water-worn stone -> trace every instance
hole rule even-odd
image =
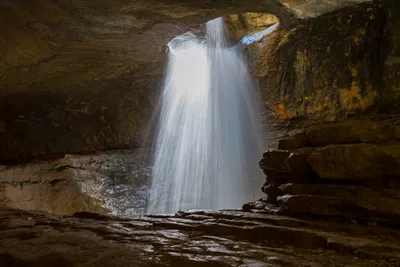
[[[400,231],[396,230],[381,229],[364,226],[343,225],[319,222],[305,221],[283,217],[237,211],[202,211],[182,212],[175,215],[133,217],[124,219],[113,217],[95,217],[88,219],[69,217],[62,217],[40,213],[33,213],[1,208],[0,213],[0,266],[14,267],[71,266],[81,267],[94,266],[113,266],[117,267],[140,266],[291,266],[332,266],[337,265],[368,266],[370,259],[380,261],[389,259],[398,261]]]
[[[0,203],[23,210],[35,210],[48,212],[61,215],[70,215],[79,211],[87,211],[116,214],[126,216],[143,212],[148,191],[150,171],[148,163],[144,157],[137,157],[138,151],[132,150],[115,150],[101,153],[85,155],[66,155],[62,158],[45,160],[23,164],[0,167]]]
[[[395,143],[391,144],[380,145],[372,144],[358,144],[336,145],[330,145],[316,151],[309,156],[308,159],[312,169],[320,178],[339,179],[381,179],[393,177],[400,177],[400,143]]]

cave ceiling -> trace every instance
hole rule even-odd
[[[0,63],[0,96],[27,90],[68,90],[78,84],[81,89],[87,82],[113,79],[128,74],[135,76],[162,74],[166,55],[166,45],[173,37],[191,29],[210,19],[227,14],[250,12],[271,13],[277,16],[283,25],[294,23],[299,19],[316,16],[347,5],[363,2],[365,0],[253,0],[239,0],[235,1],[221,0],[214,1],[206,0],[163,0],[139,1],[121,0],[109,1],[101,0],[97,1],[85,0],[78,1],[44,0],[39,1],[17,0],[12,1],[2,0],[0,4]]]

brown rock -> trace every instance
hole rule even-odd
[[[0,266],[15,267],[82,267],[91,266],[136,267],[219,266],[311,266],[365,266],[372,252],[376,260],[397,259],[399,248],[398,239],[400,235],[399,231],[376,228],[372,232],[370,227],[326,224],[293,219],[285,217],[237,211],[198,211],[181,213],[174,215],[133,217],[128,220],[114,217],[105,217],[82,214],[81,218],[61,217],[38,212],[34,213],[2,208],[0,212]],[[365,253],[355,254],[361,250]]]
[[[381,121],[358,119],[350,119],[335,123],[319,125],[309,127],[306,131],[306,137],[311,144],[315,146],[323,146],[331,144],[369,143],[380,143],[392,139],[394,136],[394,125],[389,121]]]
[[[400,177],[400,146],[399,142],[394,144],[379,145],[373,144],[360,144],[338,145],[330,145],[311,154],[308,159],[312,169],[320,178],[339,179],[366,179],[390,177]]]
[[[282,194],[281,193],[279,189],[280,183],[270,182],[272,183],[267,183],[263,185],[262,190],[267,196],[266,202],[268,203],[275,204],[277,200],[277,197]]]
[[[144,157],[138,157],[134,150],[115,150],[89,155],[66,155],[62,158],[45,160],[23,164],[7,166],[0,166],[0,204],[4,204],[9,207],[17,208],[21,210],[30,210],[43,211],[60,215],[71,215],[76,212],[86,211],[88,212],[109,213],[127,216],[131,214],[140,213],[145,207],[145,196],[140,194],[137,190],[147,190],[148,175],[147,162]],[[132,173],[135,173],[135,178],[131,177]]]
[[[282,172],[276,172],[272,171],[264,170],[264,174],[266,175],[266,181],[269,182],[285,183],[288,182],[291,175],[290,173]]]
[[[289,156],[290,156],[291,152],[283,150],[271,150],[271,151],[264,152],[263,157],[259,163],[260,168],[264,170],[266,170],[278,172],[289,172],[290,168],[286,160]]]
[[[318,150],[318,148],[302,148],[295,150],[291,150],[291,154],[288,156],[286,160],[291,172],[298,174],[306,173],[306,174],[311,172],[311,169],[307,159],[313,152]]]
[[[292,195],[315,195],[319,196],[342,197],[350,197],[362,199],[378,198],[385,197],[397,199],[400,199],[400,192],[396,190],[382,188],[382,189],[369,188],[362,186],[345,185],[323,184],[302,184],[288,183],[280,186],[279,189],[283,195],[287,194]]]
[[[53,214],[62,215],[71,215],[77,211],[85,211],[89,210],[94,212],[103,213],[109,212],[93,199],[82,192],[77,181],[68,180],[60,180],[52,183],[44,182],[38,184],[34,183],[16,184],[4,184],[3,197],[0,193],[0,202],[1,202],[11,207],[23,210],[30,210],[45,211]]]
[[[393,33],[388,39],[398,38],[400,32],[396,29],[400,26],[393,16],[399,12],[399,3],[391,0],[382,5],[360,4],[350,9],[346,8],[333,12],[326,16],[320,16],[289,27],[284,27],[270,34],[264,41],[265,45],[257,63],[256,74],[259,79],[260,87],[265,97],[264,101],[274,117],[285,125],[289,122],[297,121],[297,124],[309,125],[313,123],[331,122],[363,114],[369,111],[378,110],[382,112],[393,113],[398,112],[400,105],[396,75],[399,69],[398,59],[400,53],[396,42],[389,43],[378,36],[382,29],[386,29]],[[384,44],[384,54],[389,56],[386,60],[385,66],[374,56],[377,52],[369,47]],[[304,4],[312,10],[311,5],[329,1],[311,1],[310,5]],[[384,83],[376,83],[378,79],[388,80]],[[376,75],[374,70],[378,70],[381,74]],[[360,56],[357,51],[365,51]]]
[[[306,136],[303,134],[298,134],[293,136],[284,138],[279,140],[278,147],[278,148],[283,150],[294,149],[305,147],[309,145],[309,143]]]
[[[265,173],[271,172],[282,172],[287,173],[289,172],[298,174],[301,173],[309,173],[311,170],[308,162],[307,161],[308,156],[318,149],[316,148],[300,148],[302,149],[290,150],[291,151],[283,150],[271,150],[264,153],[263,157],[259,163],[260,167],[264,170]]]
[[[400,139],[400,125],[397,125],[395,128],[394,138],[396,139]]]
[[[276,198],[280,206],[291,212],[298,213],[307,213],[316,215],[339,216],[343,216],[351,218],[367,219],[374,216],[385,219],[396,220],[400,215],[400,200],[385,198],[372,198],[365,202],[365,199],[361,199],[350,197],[332,197],[308,195],[286,195]]]

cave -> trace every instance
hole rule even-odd
[[[400,47],[398,43],[400,3],[395,0],[331,0],[195,1],[191,0],[89,1],[50,1],[4,0],[0,7],[0,267],[87,266],[400,266],[400,75]]]

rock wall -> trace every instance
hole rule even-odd
[[[386,1],[374,4],[368,3],[335,11],[316,18],[311,18],[291,27],[281,28],[269,35],[261,46],[261,55],[257,63],[255,72],[263,92],[267,107],[279,122],[299,122],[314,123],[330,121],[370,113],[395,113],[400,111],[400,98],[397,73],[400,69],[397,61],[399,46],[395,41],[399,35],[399,26],[396,18],[400,12],[400,7],[397,1]]]
[[[154,75],[150,78],[145,76],[136,78],[134,73],[114,79],[107,79],[76,85],[70,90],[55,90],[43,91],[30,88],[25,92],[10,94],[0,99],[0,161],[6,162],[22,158],[27,158],[50,154],[75,153],[87,153],[100,150],[135,147],[140,146],[140,140],[144,137],[143,133],[150,116],[159,80]]]
[[[245,35],[257,32],[264,30],[270,26],[274,24],[279,22],[278,18],[272,14],[264,13],[246,13],[242,14],[238,14],[225,16],[223,18],[229,34],[228,38],[235,44],[242,39]]]
[[[71,215],[76,212],[86,211],[124,216],[130,216],[143,213],[145,208],[148,195],[150,180],[150,172],[148,159],[137,150],[115,150],[100,153],[84,155],[73,155],[69,154],[61,157],[31,162],[26,164],[20,164],[5,166],[0,164],[0,205],[30,211],[41,211],[61,215]]]
[[[308,216],[361,224],[380,225],[387,227],[398,227],[400,214],[400,137],[398,132],[400,125],[400,115],[383,117],[363,117],[356,119],[349,119],[334,123],[315,125],[308,128],[300,134],[281,139],[278,150],[271,150],[264,153],[260,165],[266,176],[266,181],[262,190],[268,195],[264,200],[246,207],[251,208],[257,206],[272,213],[283,214],[290,214],[294,216]]]
[[[189,30],[195,29],[208,20],[229,14],[243,14],[248,12],[271,13],[280,19],[282,26],[297,23],[299,10],[303,12],[301,18],[308,17],[302,2],[273,0],[265,1],[215,1],[211,4],[206,1],[159,0],[151,1],[111,1],[99,0],[95,5],[90,1],[56,1],[44,0],[37,4],[27,0],[1,1],[0,6],[0,98],[0,161],[12,161],[16,159],[33,157],[44,154],[85,152],[125,147],[134,147],[141,143],[139,132],[145,127],[162,74],[166,56],[166,45],[172,38]],[[314,0],[308,8],[316,6],[320,14],[343,5],[351,5],[361,0],[331,1],[327,4],[320,0]],[[260,19],[256,18],[253,27],[260,27]]]

